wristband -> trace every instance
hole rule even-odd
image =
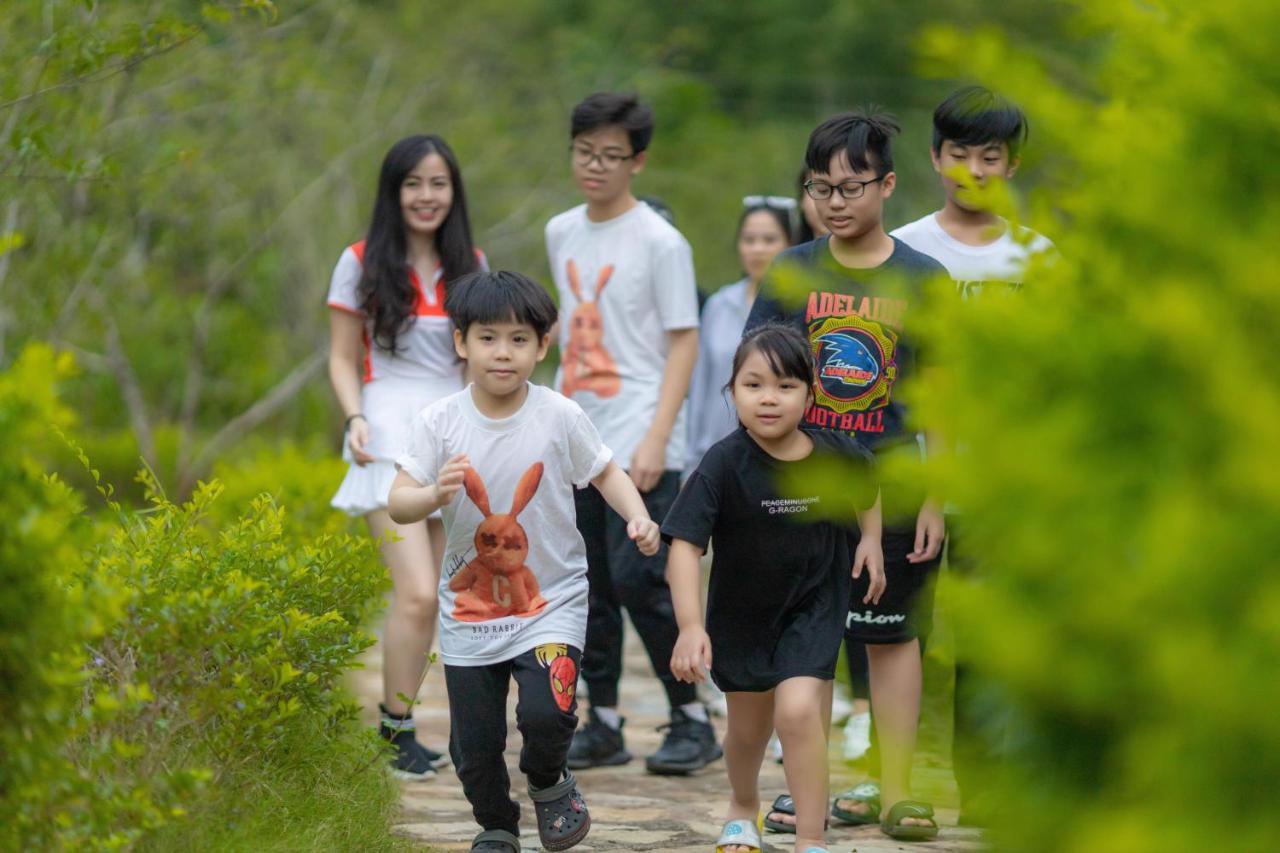
[[[353,420],[357,418],[364,419],[367,423],[367,418],[361,413],[355,413],[346,418],[344,425],[344,431],[349,430]]]

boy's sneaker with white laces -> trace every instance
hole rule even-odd
[[[649,772],[661,775],[684,775],[700,770],[712,761],[721,757],[723,753],[716,739],[714,729],[709,721],[696,720],[680,708],[673,708],[669,723],[661,727],[668,730],[660,749],[646,759],[646,768]]]

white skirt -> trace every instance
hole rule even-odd
[[[439,377],[412,379],[385,377],[366,384],[362,387],[362,410],[368,422],[370,435],[366,450],[376,460],[363,466],[355,465],[345,433],[343,439],[342,457],[350,465],[343,481],[331,501],[331,506],[352,516],[361,516],[386,507],[390,489],[396,475],[395,461],[406,449],[412,418],[424,408],[437,400],[461,390],[464,385],[459,374],[455,377]]]

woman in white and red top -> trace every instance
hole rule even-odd
[[[343,456],[351,465],[331,504],[348,514],[364,516],[391,573],[394,591],[384,635],[382,735],[398,747],[394,767],[398,774],[418,778],[433,775],[444,756],[417,743],[411,710],[401,696],[415,697],[437,620],[437,590],[444,539],[439,516],[411,526],[393,523],[386,508],[397,456],[404,451],[411,417],[430,403],[463,388],[462,365],[454,351],[450,322],[444,310],[445,292],[459,277],[485,266],[484,258],[473,246],[458,160],[443,139],[434,135],[415,135],[394,144],[383,160],[367,238],[345,249],[335,267],[328,294],[331,336],[329,376],[347,425]]]

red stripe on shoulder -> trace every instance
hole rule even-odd
[[[363,264],[363,260],[366,243],[366,240],[361,240],[349,246],[349,247],[359,262]]]
[[[363,318],[365,316],[363,312],[346,305],[330,301],[326,304],[330,309],[337,310],[344,313]]]

